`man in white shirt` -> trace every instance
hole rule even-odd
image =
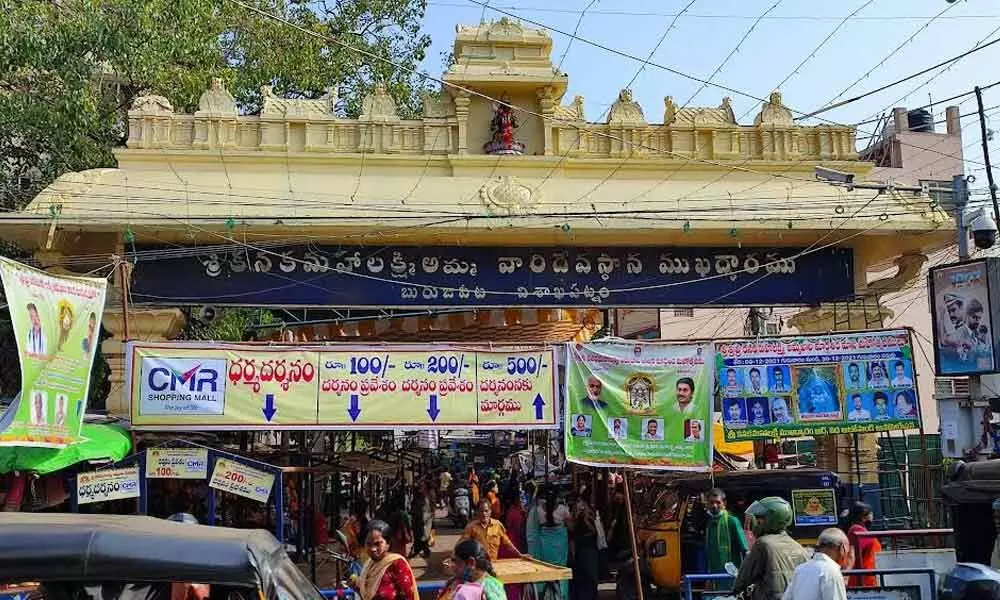
[[[848,421],[863,421],[872,419],[870,411],[865,408],[864,409],[862,396],[859,394],[854,394],[852,397],[853,406],[852,410],[848,413]]]
[[[760,369],[756,367],[749,369],[748,374],[749,383],[747,389],[748,394],[754,396],[762,396],[767,390],[762,380]]]
[[[894,387],[905,387],[914,385],[912,379],[906,376],[904,363],[901,361],[895,361],[894,368],[895,375],[891,382]]]
[[[782,600],[846,600],[846,585],[842,570],[853,565],[853,554],[847,535],[839,528],[829,528],[820,533],[813,558],[797,567],[790,583],[782,596]]]

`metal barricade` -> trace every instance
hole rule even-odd
[[[914,575],[926,575],[929,580],[930,597],[919,600],[937,600],[937,573],[932,569],[926,568],[918,569],[883,569],[861,570],[849,570],[843,571],[845,578],[853,575],[866,576],[875,575],[878,579],[879,585],[875,588],[863,588],[847,587],[849,599],[852,591],[868,591],[879,588],[892,587],[885,585],[885,576]],[[682,600],[694,600],[695,589],[693,584],[698,583],[733,581],[733,577],[728,574],[723,573],[719,574],[694,574],[682,576],[681,588]],[[731,589],[717,589],[708,591],[711,596],[728,595],[732,593]],[[705,590],[696,590],[704,595]]]

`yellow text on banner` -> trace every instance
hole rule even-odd
[[[146,450],[146,478],[197,479],[207,479],[208,450],[200,448],[151,448]]]
[[[209,484],[212,488],[231,493],[263,503],[268,501],[275,479],[274,475],[228,459],[218,458],[216,462]]]
[[[139,497],[140,493],[138,467],[128,467],[130,468],[112,469],[81,473],[77,474],[77,502],[81,504]]]

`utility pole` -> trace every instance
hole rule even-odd
[[[981,140],[989,188],[990,193],[994,209],[994,218],[996,223],[1000,224],[1000,203],[998,203],[997,190],[992,173],[990,156],[989,154],[988,135],[982,97],[981,88],[977,86],[974,89],[977,101],[981,132]]]
[[[959,261],[969,260],[969,237],[965,219],[965,212],[968,202],[968,191],[966,175],[955,175],[953,178],[953,187],[952,192],[957,234]]]

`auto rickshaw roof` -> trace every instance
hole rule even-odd
[[[667,485],[684,489],[690,493],[704,492],[716,487],[725,490],[737,489],[751,493],[756,491],[763,492],[776,489],[807,489],[821,487],[834,487],[840,482],[836,473],[819,469],[789,469],[787,470],[754,470],[728,471],[711,474],[683,475],[669,480]],[[659,478],[665,475],[653,475]]]
[[[962,463],[956,467],[949,482],[942,486],[942,495],[947,501],[956,504],[991,503],[1000,497],[1000,459],[969,463]]]
[[[269,532],[261,530],[244,530],[179,523],[143,516],[10,513],[0,513],[0,581],[87,582],[125,582],[130,583],[191,582],[263,589],[269,599],[275,597],[275,579],[294,584],[298,589],[288,590],[284,597],[313,599],[320,597],[315,589],[290,561],[282,546]]]

